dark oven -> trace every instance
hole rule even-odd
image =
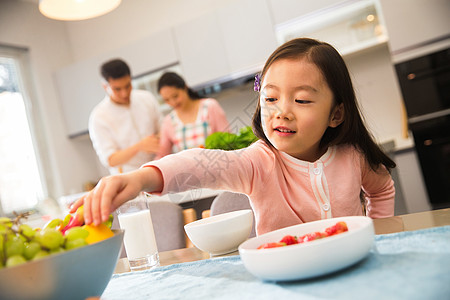
[[[416,148],[428,194],[433,210],[450,206],[450,49],[445,49],[403,62],[395,65],[407,112],[409,126],[414,138]]]

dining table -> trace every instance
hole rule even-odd
[[[357,297],[367,299],[450,299],[450,208],[446,208],[377,219],[373,219],[375,234],[374,246],[366,258],[354,265],[333,273],[313,278],[284,282],[265,281],[257,278],[247,271],[237,251],[225,255],[211,257],[209,253],[202,251],[195,247],[159,252],[160,266],[149,270],[130,271],[126,257],[119,259],[112,277],[101,298],[106,300],[121,299],[271,299],[278,297],[292,297],[300,299],[347,299]]]

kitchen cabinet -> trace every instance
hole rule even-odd
[[[219,10],[219,22],[228,60],[230,70],[232,74],[238,73],[242,73],[246,74],[260,71],[269,55],[276,49],[277,43],[273,24],[272,23],[269,8],[265,1],[255,0],[241,0]]]
[[[347,0],[330,0],[310,1],[288,0],[269,0],[269,4],[273,18],[274,24],[277,25],[299,18],[332,8],[339,4],[343,2],[350,2]]]
[[[378,2],[375,0],[362,0],[360,1],[327,1],[328,4],[334,3],[334,6],[322,8],[313,12],[288,21],[284,23],[276,25],[276,30],[277,38],[280,44],[297,37],[308,37],[328,42],[332,45],[344,56],[362,52],[387,43],[388,39],[382,19],[380,15]],[[316,6],[310,5],[307,11],[311,10]]]
[[[168,28],[167,29],[159,31],[150,35],[146,38],[124,46],[124,47],[115,50],[103,55],[105,57],[121,57],[129,64],[133,77],[139,76],[178,62],[178,57],[176,51],[172,29]]]
[[[402,191],[403,197],[405,202],[407,213],[414,213],[431,210],[431,208],[420,166],[417,154],[414,148],[410,148],[395,152],[395,161],[397,164],[396,173],[397,171]]]
[[[425,44],[434,42],[442,38],[450,36],[450,2],[446,0],[379,0],[389,37],[389,41],[390,49],[392,54],[397,54]]]
[[[181,66],[188,84],[195,87],[225,77],[233,78],[259,71],[267,58],[277,45],[269,10],[266,1],[250,0],[244,0],[228,4],[213,12],[175,26],[174,30]]]
[[[100,65],[107,60],[115,58],[123,58],[129,65],[133,76],[141,75],[153,70],[176,63],[178,59],[175,48],[171,30],[167,29],[153,34],[146,38],[125,46],[121,48],[112,50],[99,56],[75,63],[60,70],[55,73],[55,77],[62,105],[62,109],[65,117],[68,136],[73,137],[87,133],[88,127],[88,121],[90,113],[97,103],[101,101],[105,95],[104,91],[101,85]]]
[[[174,27],[174,34],[178,52],[180,64],[186,81],[189,86],[194,86],[212,79],[223,77],[229,73],[229,67],[226,55],[224,42],[220,33],[219,24],[216,11],[196,18],[187,22],[182,23]]]
[[[104,91],[101,85],[101,78],[99,72],[99,66],[102,62],[97,59],[89,59],[69,66],[55,73],[55,75],[65,121],[67,133],[69,137],[75,137],[79,135],[86,134],[88,130],[88,121],[90,112],[94,107],[104,96]]]

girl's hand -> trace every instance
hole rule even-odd
[[[98,225],[103,222],[108,220],[110,214],[124,203],[129,200],[136,198],[140,192],[144,190],[149,192],[162,190],[162,176],[159,170],[153,167],[147,167],[131,172],[102,178],[95,188],[86,195],[77,200],[71,207],[70,213],[74,213],[79,206],[84,205],[84,214],[85,224],[95,223],[93,225]]]

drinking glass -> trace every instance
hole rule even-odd
[[[124,230],[124,243],[131,271],[153,268],[159,265],[159,256],[148,202],[146,197],[142,192],[138,197],[123,204],[117,210],[118,219],[120,226],[120,228]]]

